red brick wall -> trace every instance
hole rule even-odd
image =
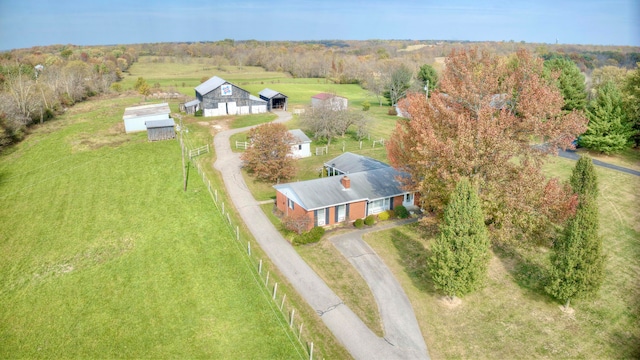
[[[293,216],[294,215],[304,215],[308,216],[312,220],[311,224],[308,229],[313,228],[313,215],[314,215],[313,211],[308,212],[299,205],[295,204],[293,210],[288,207],[288,200],[286,196],[280,192],[276,190],[276,205],[279,210],[285,215]]]
[[[365,211],[366,207],[366,201],[362,201],[362,202],[351,203],[349,206],[349,220],[351,221],[355,221],[356,219],[360,219],[365,217],[366,215]]]

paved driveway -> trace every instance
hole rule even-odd
[[[377,303],[382,321],[384,325],[385,340],[392,345],[414,350],[416,354],[426,353],[427,349],[413,310],[408,298],[400,285],[392,273],[371,247],[362,239],[362,235],[368,232],[381,230],[390,227],[410,222],[415,220],[411,220],[398,223],[392,223],[380,224],[373,228],[354,231],[332,237],[329,239],[359,272],[369,286]]]
[[[319,315],[324,323],[355,359],[429,359],[426,347],[423,340],[421,345],[417,345],[413,335],[407,342],[397,336],[402,333],[393,333],[388,341],[375,335],[342,301],[306,263],[286,240],[280,234],[262,211],[259,205],[248,190],[241,173],[241,162],[239,154],[231,151],[229,139],[232,134],[249,130],[246,128],[220,132],[213,138],[217,159],[214,166],[221,173],[228,195],[233,201],[237,211],[261,247],[296,290]],[[278,122],[286,121],[292,117],[289,113],[278,112],[279,117]],[[383,317],[383,327],[393,329],[397,325],[387,325]]]

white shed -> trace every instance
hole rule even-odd
[[[309,138],[301,129],[295,129],[288,132],[293,136],[294,140],[291,147],[292,151],[292,157],[297,158],[302,158],[311,156],[311,152],[310,147],[312,141]]]
[[[168,103],[162,103],[158,104],[153,104],[130,107],[126,108],[123,117],[126,133],[138,132],[148,130],[144,122],[150,121],[165,120],[169,119],[170,109]]]

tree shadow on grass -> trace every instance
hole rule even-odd
[[[503,264],[505,268],[526,296],[534,300],[552,302],[558,302],[545,292],[545,287],[549,280],[549,270],[544,260],[548,255],[534,249],[525,249],[519,248],[514,245],[493,246],[494,253]]]
[[[421,291],[432,293],[436,291],[427,268],[427,260],[431,253],[422,243],[414,239],[400,230],[395,229],[391,231],[391,240],[395,248],[397,249],[401,264],[415,286]]]

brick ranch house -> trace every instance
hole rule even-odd
[[[409,208],[415,208],[416,197],[413,192],[405,191],[399,177],[408,176],[386,164],[370,158],[346,152],[324,164],[329,176],[324,178],[297,182],[274,185],[276,192],[276,206],[284,215],[293,216],[306,216],[313,220],[309,227],[318,226],[329,226],[341,223],[352,222],[370,215],[377,214],[386,210],[392,210],[396,207],[402,205]]]

